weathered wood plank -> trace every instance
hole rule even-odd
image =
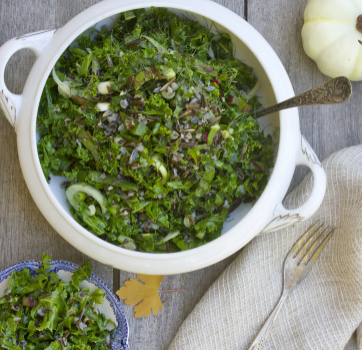
[[[187,274],[174,276],[166,276],[161,285],[161,289],[167,289],[178,288],[185,289],[186,293],[171,293],[162,295],[161,299],[164,305],[162,312],[157,316],[152,315],[146,319],[135,319],[133,313],[133,309],[125,305],[124,309],[128,318],[130,327],[130,348],[139,350],[146,349],[150,350],[166,349],[172,340],[181,324],[205,292],[234,257],[225,260],[225,261],[203,270]],[[92,1],[77,2],[76,9],[73,1],[59,1],[57,6],[62,9],[62,20],[56,25],[58,26],[75,16],[78,12],[96,2]],[[244,15],[244,7],[242,1],[224,1],[217,1],[242,16]],[[122,283],[131,277],[135,277],[135,275],[124,272],[120,272],[120,280]]]
[[[145,319],[135,319],[133,309],[126,305],[122,302],[130,327],[130,348],[140,350],[162,350],[167,349],[184,320],[211,285],[236,256],[235,254],[229,258],[219,263],[202,270],[175,276],[165,276],[160,287],[161,290],[178,289],[185,289],[185,292],[167,293],[162,293],[161,298],[163,305],[163,309],[157,316],[151,315]],[[242,17],[244,17],[244,1],[240,0],[217,0],[216,2],[230,9]],[[128,278],[135,278],[136,275],[121,271],[120,274],[120,281],[122,285]]]
[[[248,21],[262,33],[277,52],[291,77],[292,82],[296,92],[301,92],[328,80],[318,70],[315,65],[303,52],[300,35],[302,23],[302,15],[307,1],[293,2],[285,0],[277,0],[267,6],[260,0],[248,0]],[[132,348],[143,349],[166,349],[177,330],[197,302],[210,285],[234,257],[201,271],[182,275],[165,277],[161,287],[163,289],[181,288],[186,289],[186,293],[178,293],[161,296],[165,309],[157,316],[152,316],[145,320],[134,319],[132,310],[125,306],[131,329],[130,342]],[[359,125],[356,92],[354,98],[344,106],[334,106],[305,108],[301,110],[301,128],[303,133],[311,143],[321,159],[342,148],[359,143]],[[244,14],[244,5],[237,1],[222,1],[223,5],[233,10],[243,17]],[[305,175],[306,171],[299,168],[291,187],[295,187]],[[121,282],[135,275],[121,272],[120,278]],[[354,84],[355,92],[361,89],[358,85]]]
[[[193,309],[204,294],[221,273],[232,261],[237,255],[233,255],[227,259],[217,264],[201,270],[185,274],[170,276],[165,276],[160,286],[160,290],[182,289],[186,292],[161,293],[160,297],[163,304],[163,308],[157,316],[151,315],[147,318],[135,319],[133,308],[126,305],[121,301],[129,323],[130,329],[130,348],[140,350],[166,350],[175,336],[182,323]],[[130,278],[136,278],[134,274],[121,271],[120,276],[121,285]]]
[[[277,0],[267,6],[262,0],[248,0],[248,20],[265,38],[269,42],[280,58],[289,75],[296,94],[303,92],[330,79],[319,71],[314,61],[309,58],[305,53],[302,45],[301,32],[303,24],[303,15],[307,0],[299,1]],[[320,159],[323,160],[331,154],[346,147],[361,143],[362,123],[360,116],[360,101],[358,97],[362,90],[361,84],[353,83],[353,97],[347,102],[340,105],[305,107],[299,109],[301,131],[313,148]],[[309,171],[304,167],[298,167],[294,175],[290,190],[295,188]],[[357,348],[355,334],[344,350]]]
[[[245,9],[247,1],[241,0],[211,0],[225,7],[239,15],[240,17],[244,18],[245,16]]]
[[[91,6],[102,1],[100,0],[56,0],[56,14],[55,23],[57,28],[62,26],[74,17]]]
[[[31,197],[22,175],[17,155],[16,134],[0,111],[0,244],[1,248],[0,263],[0,270],[20,261],[31,259],[38,260],[43,252],[50,254],[53,259],[61,259],[71,261],[80,264],[87,258],[59,236],[53,228],[49,225],[36,206]],[[68,19],[56,6],[57,0],[34,0],[30,1],[10,0],[1,0],[0,5],[0,45],[16,36],[43,29],[52,29],[65,24]],[[10,90],[16,93],[21,93],[24,84],[28,73],[35,59],[33,54],[28,50],[22,50],[13,56],[6,69],[6,81]],[[113,282],[112,268],[108,267],[96,262],[92,261],[95,273],[100,277],[112,288]],[[78,1],[73,1],[73,7]]]
[[[301,32],[303,24],[303,15],[307,0],[299,1],[277,0],[267,4],[260,0],[248,0],[248,20],[265,38],[269,42],[280,58],[289,75],[296,94],[321,84],[329,79],[319,71],[315,63],[305,53],[302,45]],[[332,153],[349,146],[360,144],[362,135],[362,121],[360,117],[360,102],[358,97],[362,90],[361,84],[353,83],[353,95],[350,101],[340,105],[305,107],[300,109],[300,124],[302,132],[315,151],[319,158],[323,160]],[[291,187],[294,188],[305,177],[306,169],[298,169]]]

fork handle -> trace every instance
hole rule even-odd
[[[250,350],[259,350],[263,347],[272,328],[281,309],[283,305],[289,294],[290,293],[284,290],[282,295],[278,303],[259,332],[249,349]]]

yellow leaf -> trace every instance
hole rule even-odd
[[[163,278],[163,276],[156,276],[137,274],[138,279],[145,283],[142,283],[134,279],[129,279],[131,280],[125,282],[125,286],[121,287],[116,293],[121,299],[126,299],[125,302],[128,305],[133,306],[139,304],[134,308],[136,318],[146,317],[150,315],[152,309],[153,314],[157,315],[159,310],[162,310],[162,303],[159,296],[158,289]]]

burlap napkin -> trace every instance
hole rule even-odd
[[[306,349],[319,350],[362,349],[362,307],[362,146],[356,146],[341,151],[329,157],[323,164],[327,174],[327,192],[321,207],[311,219],[289,228],[272,233],[267,233],[256,238],[242,250],[240,254],[211,287],[182,325],[169,350],[214,350],[239,350],[248,349],[254,338],[279,299],[282,289],[282,267],[285,256],[298,238],[317,220],[336,227],[337,229],[306,279],[290,294],[263,349],[294,350],[302,350]],[[285,201],[285,206],[289,208],[299,207],[306,201],[313,185],[313,177],[307,176],[302,183]],[[355,338],[348,342],[356,330]]]

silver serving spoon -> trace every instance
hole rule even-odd
[[[337,77],[319,86],[309,90],[301,94],[282,102],[270,107],[262,109],[256,112],[256,119],[266,115],[285,109],[302,106],[315,105],[333,104],[345,102],[351,97],[352,93],[352,86],[349,80],[345,77]]]

